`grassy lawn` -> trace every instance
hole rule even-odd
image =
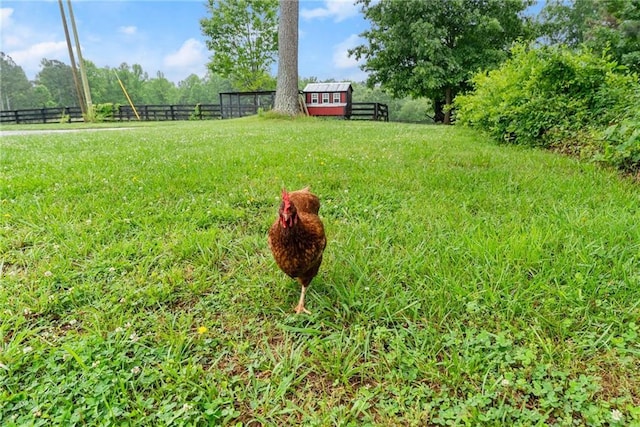
[[[495,145],[469,130],[450,127],[339,121],[286,121],[253,118],[223,121],[164,123],[118,131],[1,137],[0,142],[2,184],[0,190],[0,425],[265,425],[640,425],[640,187],[614,173],[547,152]],[[324,262],[306,297],[312,315],[292,315],[300,287],[278,270],[267,246],[266,231],[276,217],[281,187],[293,190],[306,184],[320,196],[328,242]]]

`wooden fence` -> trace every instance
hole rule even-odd
[[[220,104],[199,104],[195,105],[147,105],[135,106],[141,121],[199,120],[229,118],[255,114],[260,106],[251,104],[227,105],[224,111]],[[6,124],[65,123],[78,122],[84,121],[80,107],[57,107],[55,108],[48,108],[0,111],[0,124]],[[360,120],[374,120],[389,121],[388,108],[387,104],[373,103],[352,103],[351,119]],[[129,105],[122,105],[107,114],[102,113],[99,120],[108,121],[135,121],[139,119]]]
[[[48,108],[0,111],[0,123],[28,124],[39,123],[60,123],[79,122],[84,120],[82,114],[80,107],[58,107],[56,108]]]
[[[147,105],[135,106],[140,120],[149,121],[221,119],[221,110],[219,104],[199,104],[195,105]],[[62,123],[80,122],[84,121],[80,107],[57,107],[48,108],[0,111],[0,123],[5,124]],[[128,121],[139,120],[131,107],[127,105],[123,105],[106,114],[101,114],[100,120],[107,121]]]
[[[389,114],[388,105],[379,103],[375,103],[353,102],[352,105],[351,115],[351,119],[360,120],[389,121]]]
[[[164,121],[187,120],[220,119],[221,115],[220,105],[216,104],[198,104],[194,105],[151,105],[135,106],[141,121]],[[126,121],[139,120],[131,107],[127,105],[123,105],[118,108],[111,117],[107,117],[106,120],[121,121]]]

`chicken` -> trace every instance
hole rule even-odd
[[[323,252],[326,245],[326,239],[323,224],[318,215],[320,205],[319,198],[310,192],[308,188],[288,193],[283,189],[278,218],[269,229],[268,236],[268,243],[277,264],[282,271],[289,276],[298,280],[302,288],[298,304],[295,308],[296,313],[310,313],[304,306],[306,291],[311,281],[317,274],[322,261]]]

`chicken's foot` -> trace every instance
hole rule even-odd
[[[304,313],[308,314],[312,313],[304,307],[305,297],[307,286],[302,286],[301,293],[298,305],[295,308],[295,313],[298,314]]]

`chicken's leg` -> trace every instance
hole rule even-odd
[[[308,314],[312,314],[304,307],[305,296],[307,287],[308,286],[302,285],[301,289],[301,293],[298,305],[295,308],[296,315],[304,312],[304,313]]]

